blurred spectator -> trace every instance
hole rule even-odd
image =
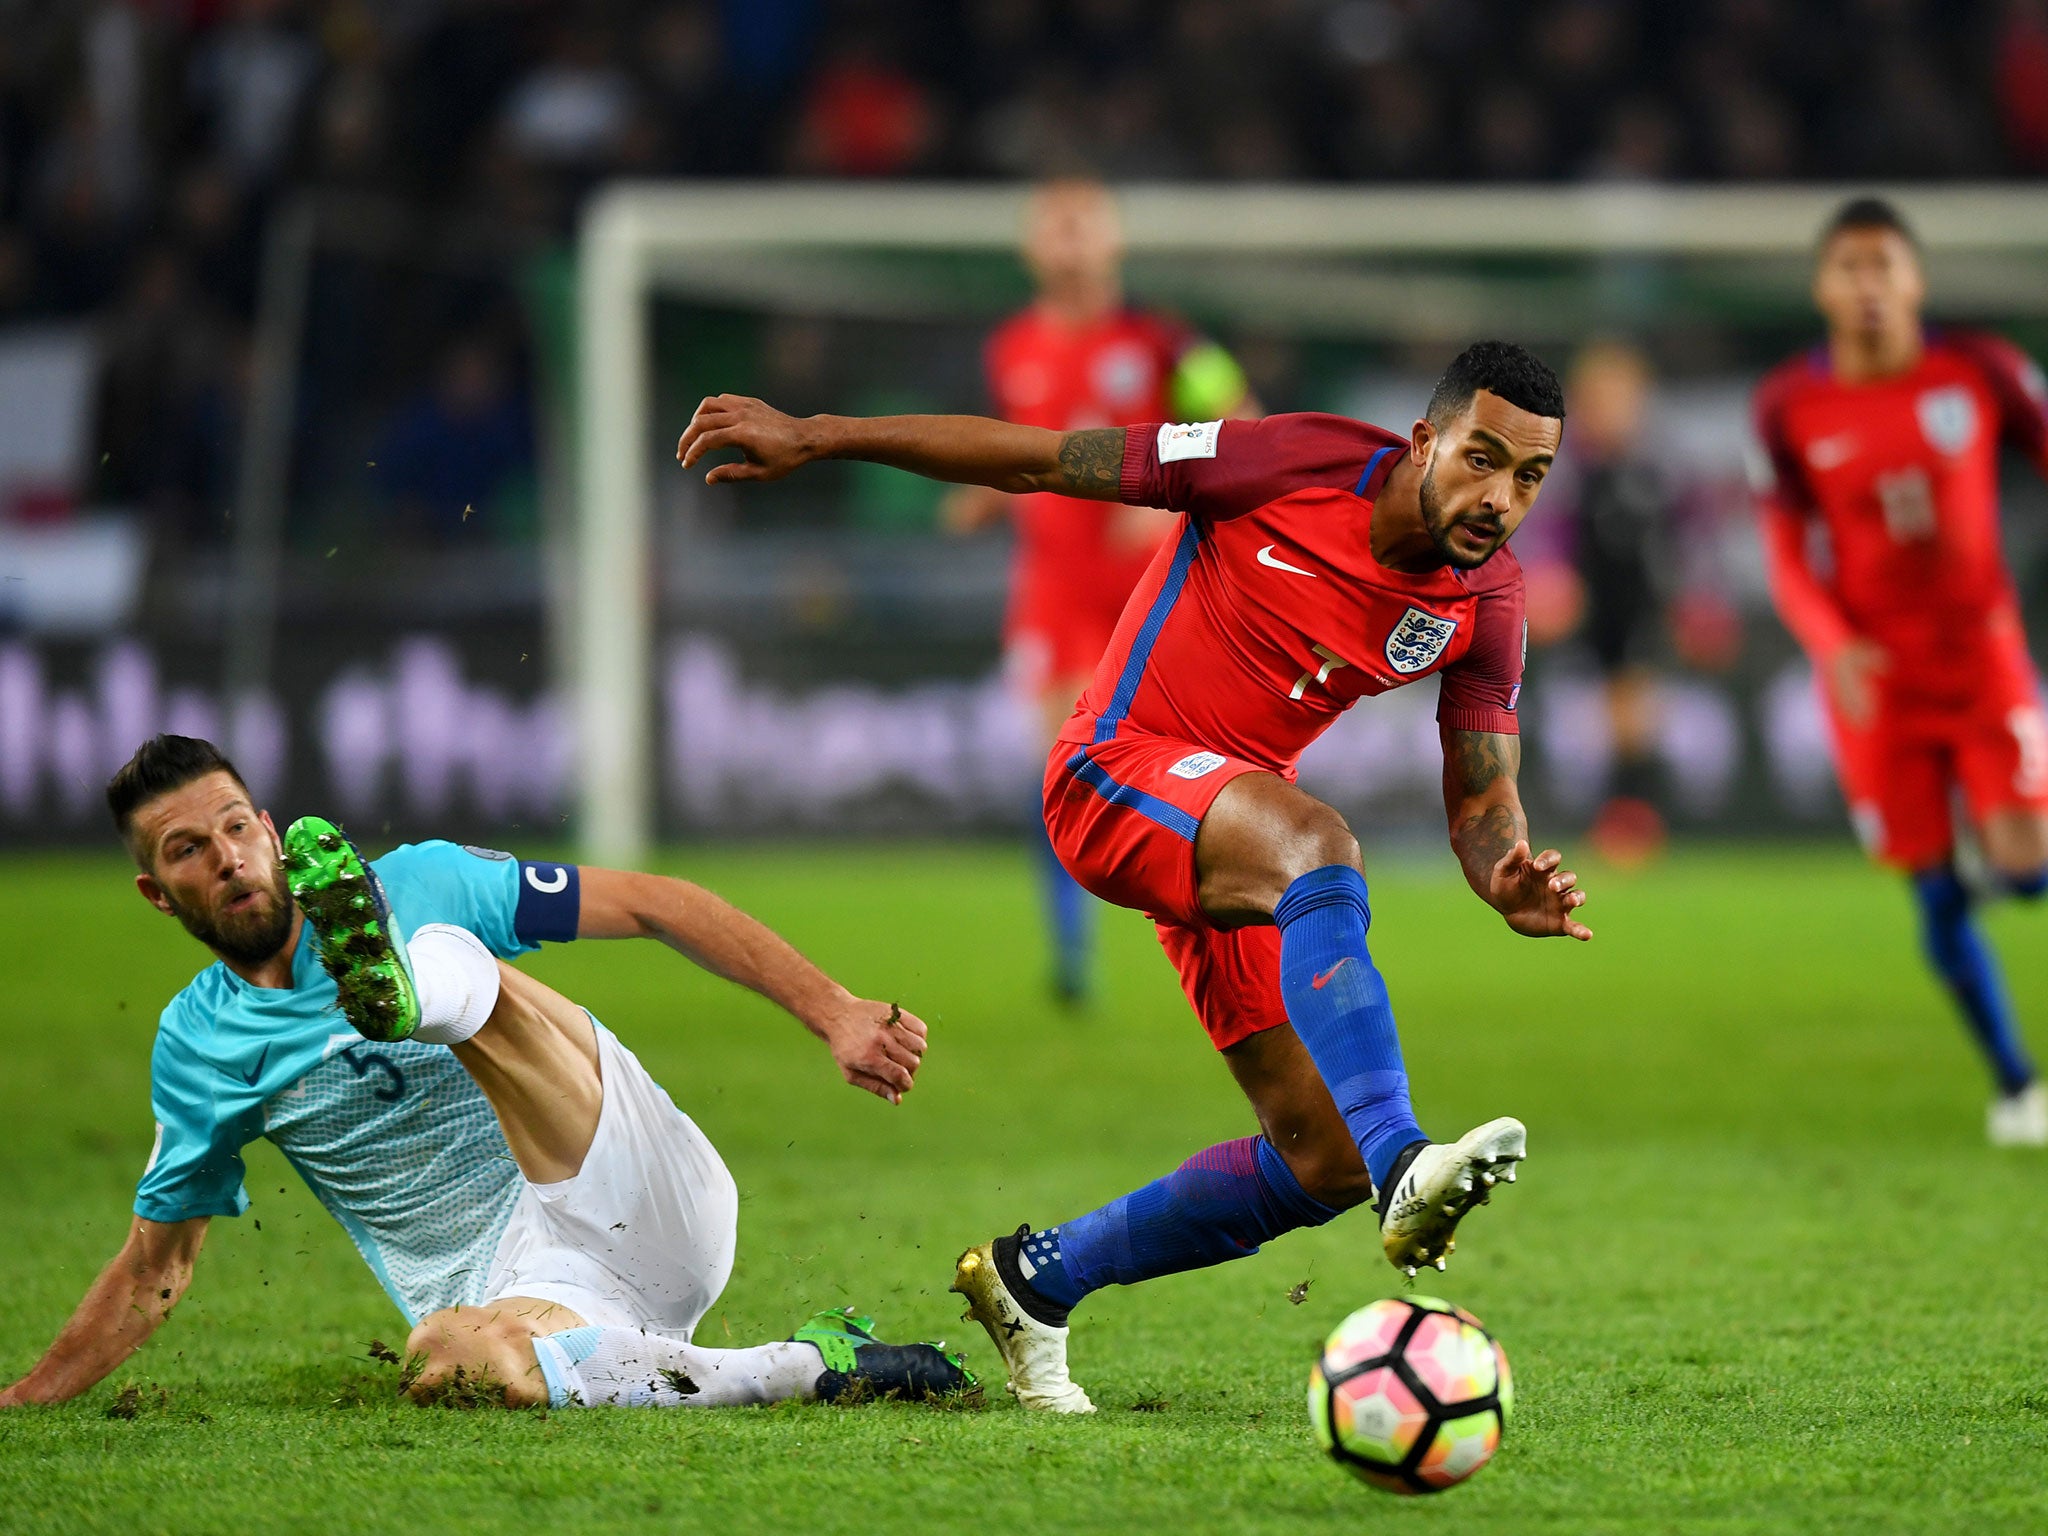
[[[217,519],[232,479],[216,439],[237,421],[265,227],[300,187],[343,189],[378,199],[397,216],[462,212],[513,242],[568,235],[586,189],[604,175],[1029,176],[1086,169],[1123,179],[1400,180],[1980,178],[2048,172],[2048,0],[1836,0],[1805,6],[1750,0],[1675,6],[1636,0],[921,0],[411,0],[54,0],[8,7],[0,38],[0,320],[92,319],[109,344],[100,405],[113,459],[101,489],[182,518]],[[355,460],[371,423],[456,433],[477,456],[521,390],[498,357],[487,410],[444,383],[395,412],[381,388],[328,457]],[[448,349],[474,314],[429,314],[401,350]],[[132,401],[158,366],[177,422],[144,423]],[[420,467],[404,494],[446,512],[447,491]],[[173,321],[164,308],[170,291],[197,320]],[[378,375],[407,377],[419,364],[410,356]]]
[[[472,334],[449,347],[432,386],[400,404],[377,438],[374,474],[396,517],[400,537],[429,543],[453,540],[479,513],[487,518],[477,531],[499,531],[508,492],[523,491],[535,464],[531,405],[516,382],[502,347],[491,337]]]
[[[192,97],[209,123],[212,150],[247,183],[265,183],[282,170],[298,130],[302,109],[320,64],[320,54],[306,21],[286,0],[236,0],[230,21],[200,42],[192,58],[190,82]]]
[[[246,316],[253,312],[258,271],[260,234],[255,210],[244,198],[232,177],[218,163],[208,160],[190,164],[172,190],[171,224],[202,294],[225,313]]]
[[[937,126],[937,114],[928,90],[870,39],[851,37],[821,66],[806,93],[797,122],[790,160],[791,169],[806,175],[859,176],[901,175],[919,167],[931,149]]]
[[[29,310],[35,294],[33,255],[26,241],[18,231],[0,226],[0,317],[20,317]]]
[[[95,403],[97,451],[92,493],[99,501],[137,505],[148,511],[158,536],[184,542],[215,542],[226,536],[222,514],[231,495],[240,389],[234,343],[225,324],[193,293],[185,261],[172,246],[154,244],[142,253],[124,295],[99,326],[100,372]]]
[[[1171,180],[1189,175],[1193,163],[1170,121],[1163,88],[1155,71],[1131,70],[1106,83],[1098,95],[1093,127],[1097,141],[1107,149],[1095,158],[1098,173],[1115,180]]]
[[[640,41],[640,66],[650,88],[652,112],[661,137],[661,156],[669,170],[693,176],[725,174],[744,162],[745,146],[739,139],[724,88],[719,36],[713,11],[703,0],[668,0],[649,14]]]
[[[1487,181],[1522,181],[1543,175],[1552,161],[1552,140],[1549,117],[1535,93],[1513,79],[1501,79],[1481,93],[1472,127],[1474,172]]]
[[[130,229],[108,198],[98,178],[96,160],[90,152],[89,109],[75,102],[65,129],[46,147],[39,170],[32,223],[38,248],[34,264],[45,306],[65,315],[80,315],[104,305],[119,288],[129,253]]]
[[[504,108],[504,129],[514,152],[545,163],[569,165],[600,165],[616,160],[624,147],[634,108],[632,80],[614,60],[616,49],[611,33],[599,21],[581,18],[560,24],[552,31],[548,57],[513,88]]]
[[[385,161],[388,106],[383,81],[373,68],[356,67],[334,74],[322,93],[317,111],[315,173],[324,186],[367,192],[381,190]]]
[[[2037,173],[2048,169],[2048,4],[2042,0],[2008,0],[1996,47],[1995,91],[2001,127],[2016,169]]]

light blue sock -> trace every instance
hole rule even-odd
[[[585,1326],[537,1338],[533,1341],[536,1359],[548,1388],[550,1407],[570,1406],[575,1389],[570,1380],[570,1373],[597,1349],[603,1330],[595,1326]]]

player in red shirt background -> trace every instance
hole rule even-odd
[[[1532,855],[1517,784],[1525,603],[1520,567],[1503,546],[1529,511],[1562,439],[1563,393],[1549,368],[1516,346],[1483,341],[1454,360],[1406,436],[1321,413],[1057,432],[971,417],[788,418],[759,401],[724,395],[702,402],[677,448],[685,467],[720,449],[743,454],[708,471],[710,483],[775,479],[816,458],[865,459],[952,481],[1167,507],[1182,514],[1175,540],[1156,557],[1046,765],[1045,822],[1061,861],[1096,896],[1149,913],[1198,1016],[1255,1111],[1262,1134],[1208,1148],[1166,1176],[1069,1222],[996,1239],[963,1253],[954,1280],[1003,1357],[1020,1404],[1061,1413],[1093,1411],[1066,1365],[1068,1310],[1093,1291],[1244,1257],[1265,1241],[1377,1197],[1383,1255],[1404,1272],[1446,1261],[1459,1220],[1526,1156],[1523,1124],[1497,1117],[1450,1143],[1430,1142],[1415,1119],[1388,990],[1366,943],[1371,914],[1359,845],[1340,814],[1294,784],[1300,752],[1358,700],[1437,676],[1448,835],[1469,884],[1519,934],[1592,938],[1576,914],[1585,898],[1555,849]]]
[[[1124,425],[1139,420],[1188,419],[1254,414],[1244,376],[1228,352],[1168,315],[1126,304],[1121,281],[1123,238],[1116,205],[1107,188],[1092,180],[1066,179],[1039,185],[1027,205],[1021,253],[1036,290],[1032,304],[995,330],[984,351],[987,386],[995,414],[1009,421],[1061,431]],[[1005,659],[1014,683],[1033,705],[1049,743],[1095,669],[1127,600],[1174,524],[1172,515],[1150,507],[1112,506],[1049,492],[1012,496],[977,485],[958,489],[945,503],[945,522],[954,532],[975,532],[1009,513],[1015,519],[1016,545],[1004,632]],[[1078,1002],[1087,992],[1091,924],[1090,901],[1035,831],[1055,959],[1053,989],[1062,1002]]]
[[[1896,211],[1878,199],[1856,199],[1835,214],[1820,243],[1813,295],[1829,330],[1826,346],[1783,364],[1758,387],[1755,422],[1775,476],[1762,513],[1775,603],[1819,671],[1843,786],[1859,834],[1876,857],[1910,876],[1929,960],[1963,1013],[1992,1070],[1999,1091],[1988,1112],[1988,1136],[1997,1145],[2048,1145],[2048,1100],[2021,1041],[1996,959],[1973,916],[1974,895],[1956,871],[1952,806],[1961,802],[1994,881],[2028,899],[2048,891],[2048,722],[2000,542],[1997,474],[2000,445],[2010,444],[2048,472],[2048,396],[2033,361],[1999,337],[1923,329],[1924,286],[1915,238]]]

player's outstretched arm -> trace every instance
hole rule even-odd
[[[1016,495],[1040,490],[1113,502],[1119,498],[1125,435],[1121,427],[1063,433],[975,416],[917,415],[864,418],[832,416],[791,417],[749,396],[721,395],[704,399],[679,441],[676,458],[685,469],[718,450],[738,450],[742,461],[717,464],[705,474],[707,484],[780,479],[807,463],[822,459],[852,459],[889,465],[941,481],[987,486]]]
[[[1574,872],[1561,868],[1562,854],[1553,849],[1532,855],[1517,780],[1520,763],[1520,738],[1512,734],[1445,729],[1441,733],[1444,755],[1443,787],[1451,844],[1474,891],[1497,910],[1512,929],[1527,936],[1567,936],[1583,941],[1593,934],[1574,914],[1586,899]]]
[[[210,1219],[203,1217],[172,1223],[157,1223],[136,1217],[122,1249],[95,1280],[70,1319],[38,1363],[18,1381],[0,1391],[0,1408],[64,1402],[92,1388],[140,1347],[169,1316],[189,1284]]]
[[[1833,700],[1852,725],[1867,725],[1878,709],[1877,676],[1887,669],[1887,655],[1876,643],[1857,634],[1836,599],[1814,571],[1808,553],[1806,520],[1781,506],[1767,503],[1763,515],[1764,544],[1771,596],[1780,617],[1822,673]]]
[[[925,1022],[897,1005],[859,998],[828,976],[770,928],[708,891],[685,880],[642,873],[586,867],[580,869],[579,938],[654,938],[713,973],[744,986],[780,1005],[828,1045],[846,1081],[896,1105],[910,1089],[928,1042]]]

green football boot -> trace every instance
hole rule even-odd
[[[380,881],[349,837],[320,817],[304,817],[292,823],[284,836],[287,885],[314,931],[319,961],[337,986],[339,1007],[349,1023],[367,1039],[385,1044],[411,1037],[421,1021],[420,1005],[404,946]]]
[[[981,1399],[980,1384],[959,1353],[946,1350],[942,1341],[891,1346],[873,1334],[873,1319],[843,1308],[817,1312],[792,1335],[793,1341],[808,1343],[819,1349],[826,1368],[817,1385],[817,1398],[828,1402],[864,1400],[868,1398],[922,1400],[956,1398],[973,1405]]]

